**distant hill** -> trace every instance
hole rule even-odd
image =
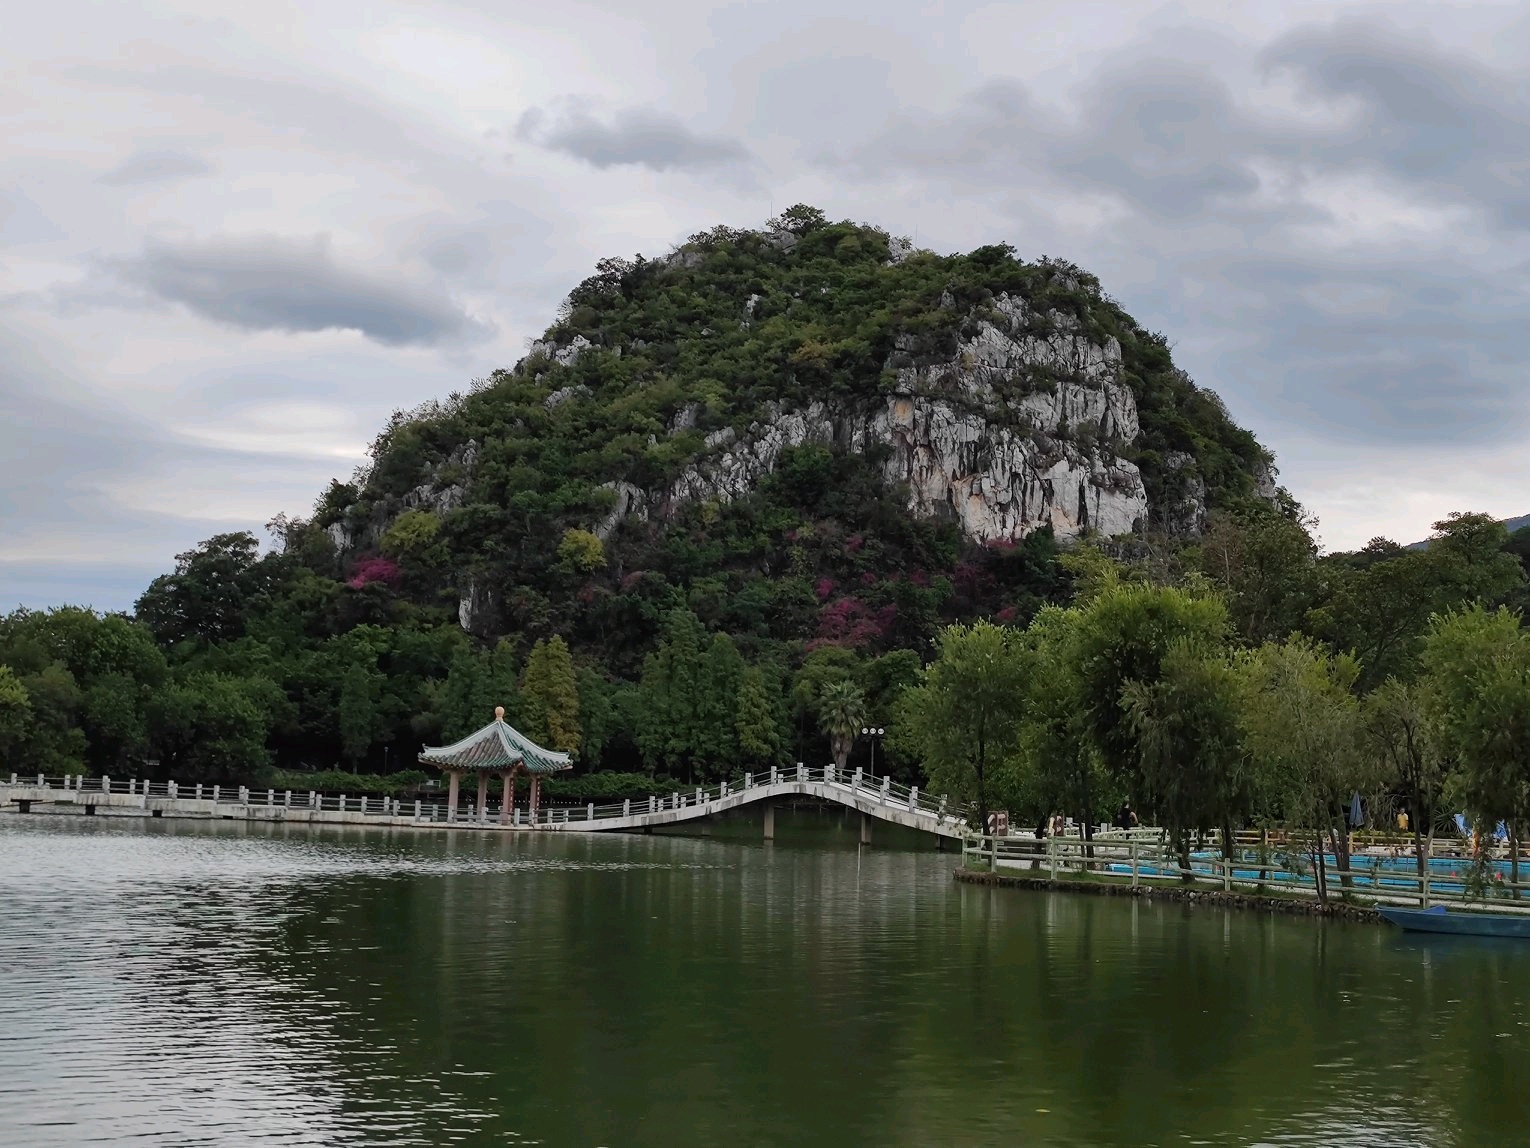
[[[1510,535],[1523,528],[1530,527],[1530,513],[1519,517],[1502,520]],[[1427,547],[1429,540],[1423,540],[1407,545],[1406,549],[1421,549]]]

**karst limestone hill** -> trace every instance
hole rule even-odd
[[[936,576],[968,548],[1008,548],[1042,532],[1061,542],[1084,534],[1196,536],[1210,508],[1276,496],[1271,455],[1173,362],[1166,338],[1143,329],[1082,269],[1056,260],[1023,261],[1005,244],[947,257],[916,249],[872,226],[829,222],[814,208],[796,207],[762,230],[717,229],[696,235],[664,259],[608,259],[569,295],[555,322],[522,360],[459,395],[395,417],[374,445],[372,464],[351,483],[331,486],[314,518],[349,562],[383,550],[408,566],[426,567],[459,598],[463,626],[487,634],[545,617],[569,593],[585,606],[633,591],[634,576],[662,577],[686,599],[703,580],[728,597],[755,579],[837,579],[846,572],[824,548],[824,529],[865,561],[876,554],[882,575]],[[594,535],[599,557],[572,553],[567,539]],[[676,558],[677,538],[709,556]]]

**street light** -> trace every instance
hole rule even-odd
[[[862,727],[861,732],[863,736],[869,736],[873,738],[871,749],[871,767],[870,771],[871,775],[875,776],[875,756],[876,742],[875,738],[879,737],[885,733],[885,729],[880,727]]]

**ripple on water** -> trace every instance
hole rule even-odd
[[[521,1143],[695,1146],[722,1144],[1332,1145],[1379,1148],[1503,1139],[1501,1129],[1526,1126],[1530,954],[1513,947],[1419,945],[1377,930],[1076,896],[1044,896],[954,885],[948,856],[888,850],[798,849],[681,838],[457,835],[0,816],[0,1145]]]

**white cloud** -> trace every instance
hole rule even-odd
[[[748,226],[801,199],[949,250],[1002,240],[1086,265],[1147,327],[1168,331],[1185,366],[1280,454],[1285,480],[1321,516],[1329,545],[1358,545],[1377,532],[1419,538],[1442,510],[1523,512],[1530,251],[1530,117],[1515,69],[1530,47],[1513,5],[1391,3],[1381,24],[1346,20],[1366,7],[1330,0],[913,5],[834,0],[720,7],[697,0],[620,11],[610,3],[436,7],[340,0],[322,12],[170,0],[147,34],[137,5],[104,6],[81,22],[67,6],[34,6],[7,23],[0,68],[28,78],[28,101],[6,105],[0,143],[0,600],[48,593],[49,581],[110,607],[128,603],[136,579],[213,529],[306,509],[329,475],[343,476],[390,410],[442,394],[513,360],[600,256],[652,253],[714,222]]]

